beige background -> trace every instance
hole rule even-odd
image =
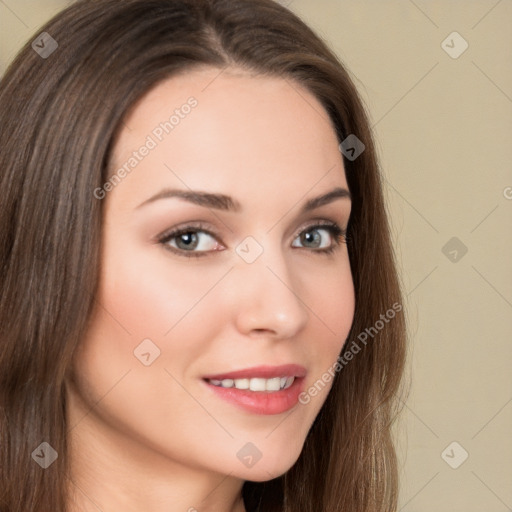
[[[386,180],[386,189],[407,302],[411,342],[410,368],[412,376],[411,392],[397,431],[402,471],[400,512],[504,512],[512,510],[512,264],[512,29],[512,2],[508,0],[394,0],[384,1],[328,0],[282,0],[327,40],[352,72],[372,118]],[[0,0],[0,73],[24,41],[30,39],[44,21],[71,2],[55,0]],[[442,47],[442,42],[455,30],[470,46],[456,59],[443,50],[460,51],[463,41],[452,35]],[[456,470],[450,466],[462,461],[463,449],[470,455]],[[442,249],[452,237],[456,237],[455,245]],[[444,451],[455,440],[458,444]],[[462,244],[468,249],[462,256]]]

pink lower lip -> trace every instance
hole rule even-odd
[[[220,397],[229,402],[247,411],[258,414],[267,415],[279,414],[288,411],[298,403],[298,398],[301,392],[303,382],[304,378],[295,378],[294,382],[289,388],[278,391],[268,392],[259,391],[241,390],[234,388],[225,388],[211,384],[205,380],[203,382],[214,392]]]

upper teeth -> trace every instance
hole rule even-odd
[[[224,380],[209,379],[209,382],[214,385],[226,388],[230,388],[234,387],[241,390],[262,391],[277,391],[289,388],[293,383],[296,377],[277,377],[268,379],[263,378],[239,379],[222,379]]]

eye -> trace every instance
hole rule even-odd
[[[298,240],[301,245],[307,249],[311,249],[316,252],[327,254],[332,252],[344,242],[346,241],[346,231],[341,228],[335,223],[324,223],[310,226],[300,232],[298,236],[295,240]],[[294,240],[293,247],[300,247],[300,245],[296,245]]]
[[[190,225],[164,233],[157,241],[170,250],[178,254],[186,257],[195,256],[204,256],[207,252],[216,251],[223,246],[217,242],[216,236],[200,226],[194,226]]]

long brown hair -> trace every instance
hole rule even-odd
[[[83,335],[91,312],[97,287],[103,203],[92,192],[105,183],[112,147],[127,112],[143,95],[161,81],[198,66],[233,66],[302,84],[318,98],[330,116],[340,142],[353,133],[366,147],[358,158],[343,158],[353,203],[348,229],[349,251],[356,296],[356,311],[348,342],[370,328],[377,331],[352,360],[336,372],[332,390],[310,430],[298,461],[286,474],[267,482],[246,482],[242,488],[247,511],[284,512],[390,512],[397,509],[398,471],[391,430],[396,413],[406,354],[405,314],[399,313],[381,329],[373,328],[383,313],[402,302],[382,190],[382,182],[369,121],[350,75],[325,43],[295,15],[272,0],[80,0],[60,13],[42,28],[59,46],[45,36],[38,46],[55,50],[46,56],[27,42],[0,81],[0,284],[0,508],[1,512],[66,511],[69,485],[68,472],[65,385],[75,350]],[[59,454],[57,460],[45,470],[34,462],[33,451],[45,441]]]

